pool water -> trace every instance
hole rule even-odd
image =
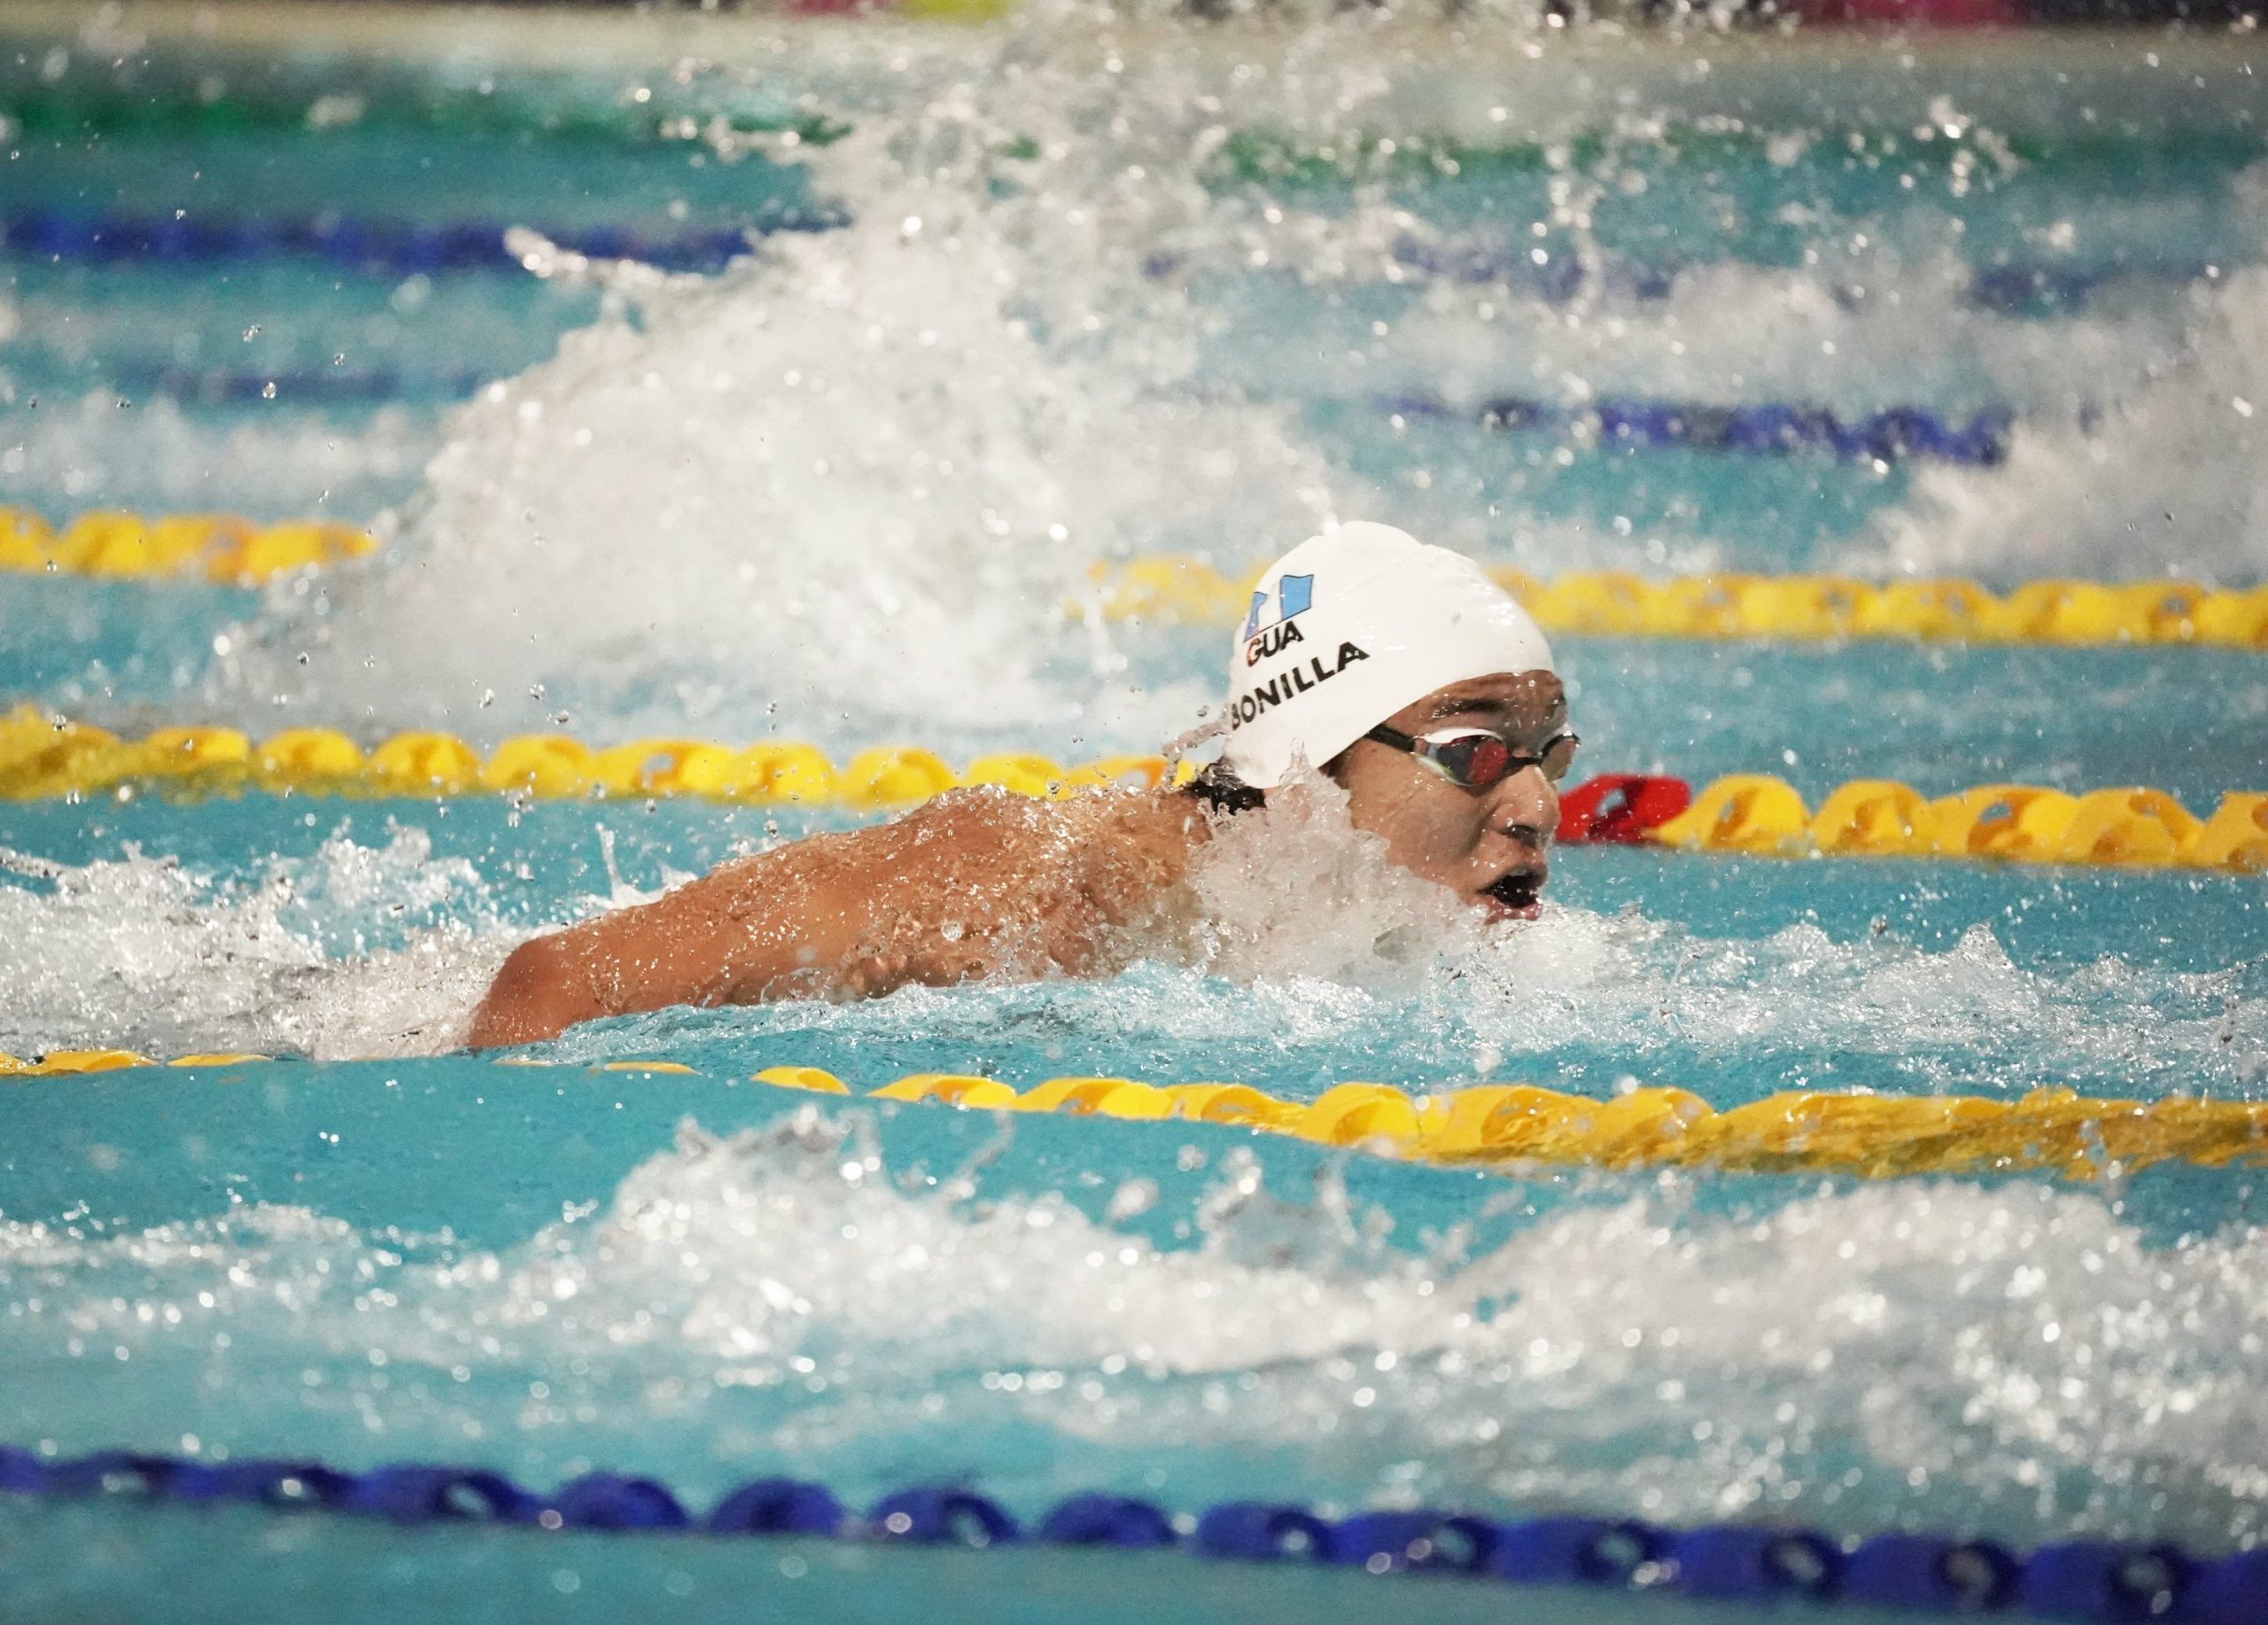
[[[331,517],[376,527],[377,557],[266,588],[0,577],[0,705],[25,699],[127,731],[183,721],[626,740],[650,734],[1084,756],[1153,748],[1217,699],[1217,632],[1067,617],[1095,564],[1171,549],[1247,567],[1332,515],[1377,517],[1520,567],[2193,578],[2250,587],[2268,555],[2268,159],[2255,36],[1757,37],[1340,17],[1218,27],[1040,7],[985,29],[671,17],[501,21],[372,10],[328,33],[243,9],[10,24],[0,74],[0,498],[61,518],[97,506]],[[2100,1181],[1435,1169],[1208,1125],[1019,1116],[805,1097],[750,1080],[764,1067],[818,1065],[864,1091],[911,1071],[1245,1081],[1295,1100],[1355,1077],[1424,1089],[1515,1078],[1590,1095],[1674,1084],[1722,1108],[1787,1089],[2257,1100],[2268,1087],[2268,897],[2256,875],[1566,851],[1537,923],[1412,949],[1432,906],[1340,842],[1255,835],[1209,951],[1095,983],[913,990],[869,1004],[666,1012],[580,1027],[506,1069],[458,1048],[473,1001],[517,940],[856,813],[776,806],[131,797],[0,804],[0,1051],[258,1052],[270,1062],[7,1080],[0,1102],[0,1439],[44,1449],[480,1462],[540,1485],[594,1466],[655,1475],[697,1502],[766,1472],[817,1478],[853,1501],[913,1481],[977,1483],[1021,1513],[1089,1488],[1192,1509],[1226,1497],[1962,1533],[2030,1544],[2085,1533],[2232,1551],[2268,1536],[2268,1267],[2253,1167],[2112,1170]],[[758,1598],[812,1617],[1290,1618],[1502,1606],[1491,1591],[1135,1559],[617,1541],[7,1501],[0,1522],[12,1615],[217,1618],[314,1604],[338,1616],[715,1618]],[[2264,781],[2268,666],[2240,650],[1713,643],[1569,638],[1558,649],[1591,766],[1783,775],[1813,800],[1845,779],[2164,787],[2196,808]],[[1612,443],[1586,427],[1603,400],[2008,415],[2005,456],[1987,465]],[[40,252],[12,222],[175,214],[524,228],[509,260],[416,269],[258,243],[202,262]],[[712,273],[581,261],[546,244],[607,227],[664,239],[749,228],[750,256]],[[1538,1618],[1624,1617],[1622,1599],[1543,1597]],[[1536,425],[1483,422],[1507,398],[1550,405]]]

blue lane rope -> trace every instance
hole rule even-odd
[[[1676,1530],[1633,1520],[1563,1516],[1508,1521],[1425,1510],[1368,1512],[1333,1520],[1296,1505],[1231,1501],[1177,1520],[1148,1501],[1102,1494],[1073,1495],[1026,1528],[992,1499],[959,1486],[918,1486],[887,1494],[860,1516],[822,1486],[784,1478],[757,1479],[728,1492],[703,1516],[654,1479],[593,1471],[541,1496],[488,1470],[421,1463],[389,1464],[355,1473],[310,1461],[264,1459],[213,1462],[116,1450],[58,1460],[0,1446],[0,1492],[60,1497],[124,1497],[192,1504],[233,1502],[386,1518],[406,1526],[479,1520],[540,1528],[745,1536],[796,1535],[920,1545],[990,1546],[1021,1543],[1130,1549],[1178,1548],[1206,1558],[1257,1562],[1304,1561],[1367,1571],[1453,1573],[1511,1582],[1658,1590],[1707,1600],[1796,1600],[1950,1613],[2021,1611],[2034,1617],[2079,1621],[2162,1621],[2165,1625],[2262,1625],[2268,1621],[2268,1547],[2207,1560],[2171,1547],[2076,1539],[2020,1555],[1992,1541],[1893,1533],[1848,1543],[1814,1530],[1718,1525]]]
[[[1587,292],[1606,292],[1646,301],[1669,298],[1679,275],[1703,267],[1700,261],[1644,261],[1611,256],[1600,263],[1562,253],[1537,263],[1532,248],[1468,244],[1442,248],[1404,236],[1390,250],[1400,265],[1431,276],[1466,284],[1503,284],[1552,303],[1566,303]],[[2144,265],[2114,264],[2085,267],[2019,260],[1972,268],[1967,293],[1971,304],[2006,315],[2080,306],[2114,282],[2138,276],[2159,282],[2194,282],[2219,276],[2218,265],[2202,260],[2177,260]]]
[[[49,209],[0,217],[0,245],[12,253],[78,263],[145,260],[197,263],[313,254],[345,269],[395,273],[498,268],[517,263],[503,245],[504,222],[463,221],[425,223],[351,217],[330,212],[301,219],[110,214]],[[1405,237],[1392,248],[1397,262],[1426,274],[1469,283],[1504,283],[1551,302],[1565,303],[1597,288],[1643,299],[1666,299],[1689,262],[1643,262],[1615,257],[1596,263],[1565,253],[1535,263],[1531,252],[1469,245],[1444,250]],[[607,225],[542,230],[550,240],[590,257],[635,260],[672,271],[713,272],[746,251],[750,234],[834,229],[848,219],[838,208],[782,206],[749,226],[657,232]],[[2081,304],[2110,283],[2133,276],[2186,282],[2213,277],[2219,268],[2205,261],[2083,267],[2019,261],[1974,269],[1968,296],[1977,306],[2013,314]],[[1167,275],[1184,261],[1167,253],[1145,260],[1151,275]]]
[[[1606,397],[1579,408],[1533,398],[1506,397],[1487,401],[1476,409],[1455,408],[1425,398],[1406,397],[1386,401],[1386,409],[1404,416],[1439,420],[1477,418],[1484,427],[1503,431],[1567,431],[1583,424],[1595,425],[1598,443],[1606,448],[1675,447],[1762,455],[1825,452],[1842,459],[1891,462],[1923,458],[1976,466],[1995,466],[2006,459],[2014,416],[2006,410],[1985,411],[1962,424],[1921,407],[1901,406],[1845,420],[1827,408],[1785,401],[1724,407]]]
[[[100,215],[35,210],[0,220],[0,241],[10,253],[70,262],[153,261],[190,264],[312,255],[344,270],[394,274],[493,269],[518,264],[504,244],[506,223],[489,220],[419,223],[325,214],[297,219]],[[747,226],[650,232],[615,225],[543,229],[541,234],[563,248],[594,258],[636,260],[666,270],[711,273],[748,252],[750,236],[779,231],[823,231],[843,223],[831,211],[781,208]]]
[[[1845,460],[1903,461],[1920,458],[1991,467],[2005,460],[2014,416],[2004,410],[1984,412],[1963,423],[1920,407],[1902,406],[1847,420],[1821,407],[1770,402],[1729,407],[1612,397],[1580,408],[1533,398],[1504,397],[1470,409],[1421,397],[1394,397],[1376,402],[1381,412],[1431,421],[1473,422],[1497,432],[1568,432],[1588,424],[1602,446],[1612,448],[1683,447],[1766,457],[1822,452]],[[305,404],[466,399],[491,381],[487,375],[463,369],[414,373],[396,369],[312,368],[271,371],[128,368],[110,374],[104,385],[123,392],[212,406],[278,400]]]

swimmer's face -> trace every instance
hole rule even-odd
[[[1461,787],[1410,754],[1366,737],[1334,759],[1331,774],[1348,793],[1353,823],[1384,838],[1393,860],[1425,879],[1447,887],[1498,918],[1534,918],[1549,869],[1547,848],[1558,822],[1558,795],[1540,767],[1526,766],[1485,789]],[[1559,679],[1547,671],[1492,675],[1449,685],[1383,720],[1390,727],[1416,737],[1464,726],[1499,734],[1529,754],[1536,754],[1566,726],[1565,694]]]

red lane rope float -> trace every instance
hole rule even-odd
[[[1692,788],[1683,780],[1663,776],[1612,774],[1601,775],[1563,791],[1557,839],[1564,844],[1642,844],[1658,830],[1685,812],[1692,803]]]

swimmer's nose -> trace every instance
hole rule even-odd
[[[1539,767],[1530,766],[1512,776],[1498,787],[1492,809],[1492,826],[1509,837],[1528,846],[1540,847],[1551,841],[1560,819],[1558,791]]]

